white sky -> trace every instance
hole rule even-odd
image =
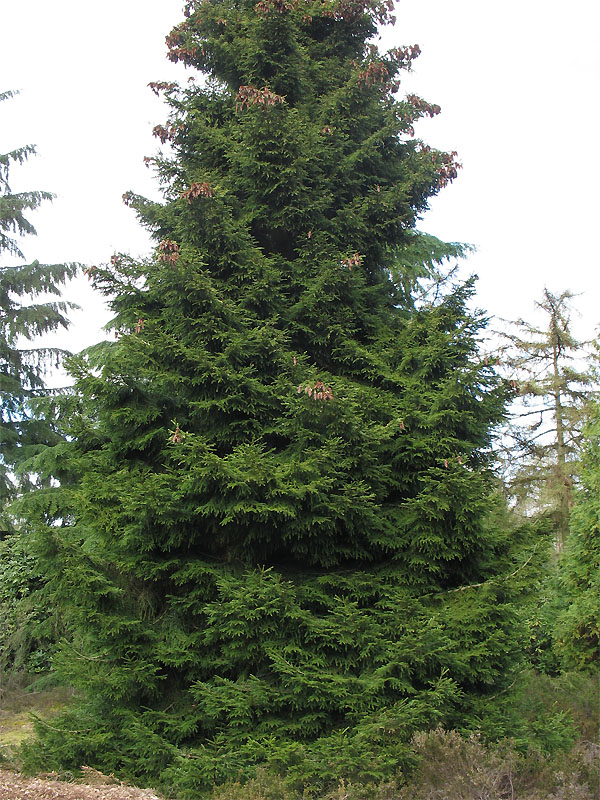
[[[540,299],[544,286],[557,293],[567,288],[582,295],[575,302],[582,315],[573,322],[579,337],[592,337],[600,321],[600,275],[597,249],[600,121],[598,106],[600,67],[600,5],[592,0],[504,0],[503,4],[476,0],[399,0],[396,26],[383,34],[383,46],[419,43],[423,53],[402,86],[442,106],[442,115],[421,124],[416,133],[433,146],[458,151],[463,167],[457,180],[435,199],[420,228],[445,239],[475,244],[479,251],[466,263],[466,272],[478,272],[478,306],[499,317],[532,319],[535,300]],[[47,189],[59,197],[31,216],[39,235],[23,241],[26,259],[45,262],[78,261],[87,264],[106,262],[114,251],[143,255],[150,250],[149,238],[120,198],[129,189],[148,196],[158,196],[155,181],[141,160],[158,149],[150,130],[166,118],[166,110],[146,85],[151,80],[185,80],[192,73],[167,61],[164,37],[182,18],[183,0],[103,0],[102,4],[73,0],[0,0],[0,90],[20,89],[20,97],[0,104],[0,153],[27,143],[37,144],[38,156],[12,173],[12,190]],[[83,279],[67,293],[84,307],[60,345],[76,351],[97,341],[108,315]]]

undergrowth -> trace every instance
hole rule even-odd
[[[201,791],[165,781],[158,788],[169,798],[225,800],[596,800],[600,795],[600,751],[597,735],[599,708],[597,678],[589,674],[567,673],[553,677],[528,671],[523,673],[510,689],[473,709],[470,720],[472,729],[446,730],[440,728],[415,734],[405,746],[413,769],[398,772],[385,783],[370,783],[341,776],[326,789],[311,784],[299,785],[287,769],[259,768],[250,780],[231,780],[211,790]],[[45,717],[68,699],[64,690],[37,692],[22,688],[4,697],[0,708],[5,714],[29,712]],[[30,761],[37,748],[32,740],[21,748],[19,754],[13,748],[8,766],[37,772],[55,769],[56,765]],[[68,778],[73,781],[76,772],[68,771]]]
[[[302,794],[288,788],[283,777],[259,771],[255,778],[246,783],[230,782],[214,790],[211,800],[300,800],[301,796],[323,800],[596,800],[598,796],[598,745],[581,741],[568,752],[549,758],[536,751],[520,754],[509,741],[487,747],[477,735],[465,738],[456,732],[438,729],[414,736],[411,744],[418,762],[416,770],[407,781],[400,774],[395,781],[377,785],[354,784],[341,780],[337,787],[325,795],[313,795],[309,788]]]

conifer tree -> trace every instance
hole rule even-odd
[[[44,394],[44,378],[47,367],[56,366],[64,354],[60,349],[42,346],[31,341],[68,324],[66,313],[72,305],[63,301],[51,302],[31,302],[41,295],[59,295],[62,285],[75,274],[76,266],[71,264],[43,265],[35,261],[29,264],[0,265],[0,492],[0,528],[6,530],[11,527],[5,511],[8,502],[16,493],[30,485],[33,478],[27,471],[19,474],[19,469],[41,446],[57,440],[50,423],[37,414],[34,407],[37,399]],[[0,255],[18,262],[24,257],[19,245],[19,236],[35,234],[35,229],[25,214],[34,210],[45,200],[51,200],[53,195],[43,191],[11,192],[9,182],[10,165],[21,164],[36,151],[31,144],[0,155]],[[0,101],[10,99],[14,92],[0,93]]]
[[[519,507],[551,510],[555,519],[557,547],[561,553],[568,535],[570,509],[573,502],[573,489],[583,425],[585,404],[592,382],[591,372],[577,369],[577,361],[584,357],[583,344],[572,335],[570,322],[572,293],[553,294],[545,288],[543,300],[535,305],[545,314],[546,324],[541,328],[519,319],[513,330],[504,334],[508,341],[506,362],[513,375],[513,385],[521,400],[508,429],[509,438],[507,483]]]
[[[67,716],[39,729],[40,742],[28,752],[29,766],[72,768],[83,763],[166,786],[185,797],[198,797],[206,787],[266,765],[299,784],[389,778],[404,764],[412,732],[456,719],[466,695],[497,689],[514,658],[512,563],[505,534],[487,522],[491,481],[486,470],[491,428],[503,415],[503,389],[492,368],[477,353],[484,318],[467,310],[473,282],[454,286],[435,301],[416,302],[418,282],[462,249],[416,232],[416,223],[431,197],[457,174],[454,156],[431,149],[414,137],[414,120],[440,110],[417,97],[396,98],[399,77],[419,52],[415,45],[381,54],[370,42],[378,22],[389,20],[389,6],[368,0],[261,0],[257,3],[208,0],[187,5],[185,22],[169,35],[170,57],[208,74],[203,84],[152,84],[167,96],[173,115],[156,133],[173,151],[153,158],[165,189],[163,205],[128,193],[125,198],[156,237],[156,251],[142,264],[120,254],[89,274],[97,288],[111,298],[117,339],[72,362],[80,408],[66,419],[68,439],[46,454],[40,467],[69,478],[32,498],[43,521],[38,538],[54,594],[75,630],[56,666],[79,691],[80,705]]]

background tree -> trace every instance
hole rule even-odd
[[[32,495],[29,508],[41,521],[37,541],[53,594],[74,630],[55,665],[79,691],[79,705],[51,727],[39,726],[40,742],[28,751],[30,766],[72,768],[83,763],[165,785],[189,798],[234,775],[248,776],[261,762],[297,784],[327,785],[342,776],[363,781],[390,777],[406,760],[413,731],[460,718],[470,696],[499,688],[516,656],[514,596],[531,557],[514,558],[515,536],[493,523],[488,457],[492,427],[503,415],[504,391],[491,366],[478,355],[483,316],[467,311],[474,283],[450,286],[436,300],[414,302],[419,280],[462,248],[417,233],[416,222],[432,197],[457,174],[454,156],[433,150],[414,138],[414,120],[440,110],[414,95],[397,100],[398,78],[419,52],[415,45],[381,54],[369,41],[389,15],[387,3],[250,1],[189,3],[186,21],[168,36],[171,57],[209,74],[203,85],[153,84],[167,95],[173,115],[155,134],[171,142],[173,155],[153,158],[165,189],[165,204],[125,195],[156,238],[156,251],[142,264],[119,254],[90,273],[95,286],[112,300],[116,339],[71,362],[79,405],[63,420],[65,438],[38,461],[39,469],[62,482]]]
[[[593,381],[590,369],[580,369],[585,357],[584,344],[576,340],[570,329],[570,302],[574,295],[567,291],[555,295],[545,288],[543,300],[535,305],[545,314],[546,324],[540,328],[522,320],[511,325],[514,329],[503,334],[509,343],[504,356],[514,389],[519,396],[507,433],[507,445],[505,453],[505,480],[510,493],[517,502],[517,507],[529,512],[533,509],[551,509],[555,520],[557,547],[562,552],[568,534],[570,509],[573,501],[574,476],[581,442],[585,403]]]
[[[35,401],[45,394],[44,377],[48,368],[58,366],[64,352],[57,348],[42,346],[33,341],[38,337],[68,325],[67,312],[74,305],[63,301],[30,302],[44,295],[59,295],[63,284],[76,273],[77,266],[72,264],[43,265],[36,261],[30,264],[0,265],[0,390],[1,410],[0,423],[0,509],[5,530],[9,523],[4,513],[8,500],[13,497],[18,488],[23,488],[34,479],[32,475],[20,472],[19,467],[43,444],[57,441],[50,421],[41,419],[35,412]],[[0,155],[0,253],[19,259],[24,259],[19,243],[19,236],[36,233],[26,215],[27,211],[35,210],[43,200],[51,200],[53,195],[44,191],[10,192],[9,173],[12,164],[21,164],[36,151],[31,144]],[[0,102],[14,96],[11,91],[0,94]]]
[[[48,295],[58,296],[64,283],[76,273],[76,264],[43,265],[36,261],[28,264],[18,263],[25,258],[20,248],[20,236],[36,233],[26,214],[53,197],[48,192],[32,191],[12,193],[8,179],[11,166],[21,164],[35,152],[35,147],[28,145],[0,155],[0,255],[14,263],[0,266],[0,541],[0,684],[3,688],[8,681],[48,667],[49,637],[39,626],[48,619],[49,609],[36,601],[35,595],[43,583],[28,538],[30,530],[16,511],[9,511],[9,503],[19,495],[44,482],[42,474],[31,469],[31,459],[47,446],[56,444],[60,437],[44,380],[47,370],[58,367],[64,354],[62,350],[39,343],[39,337],[68,325],[67,312],[74,305],[63,301],[48,301]],[[0,101],[9,99],[13,92],[0,93]]]

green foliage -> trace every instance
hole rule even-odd
[[[416,733],[410,744],[413,766],[388,783],[372,787],[370,793],[358,784],[347,789],[348,798],[398,798],[409,800],[434,800],[440,796],[473,800],[483,797],[504,798],[518,797],[527,800],[568,800],[592,800],[598,782],[600,761],[597,740],[598,699],[597,684],[593,677],[579,673],[564,674],[554,678],[528,670],[517,673],[512,684],[492,697],[472,697],[470,711],[464,710],[458,730],[436,730]]]
[[[48,302],[47,295],[59,296],[61,287],[76,271],[76,264],[43,265],[36,261],[30,264],[0,265],[0,680],[3,684],[25,674],[38,673],[48,668],[56,628],[50,610],[41,594],[43,579],[28,539],[29,531],[23,519],[8,505],[14,498],[32,488],[50,482],[49,476],[32,469],[31,460],[47,447],[55,445],[60,440],[44,381],[47,370],[59,365],[64,355],[60,349],[38,345],[36,339],[68,324],[66,313],[72,305],[62,301]],[[25,214],[53,196],[46,192],[11,193],[9,175],[12,166],[22,164],[36,149],[29,145],[0,156],[0,255],[8,255],[14,260],[23,258],[18,237],[36,232]],[[9,99],[14,93],[0,93],[0,101]]]
[[[413,765],[409,772],[396,774],[392,780],[377,784],[356,783],[342,779],[334,789],[326,794],[308,792],[305,797],[323,797],[327,800],[438,800],[445,797],[454,800],[481,800],[486,797],[495,800],[510,800],[517,797],[521,800],[594,800],[598,784],[600,760],[596,745],[589,741],[580,742],[567,752],[562,751],[552,758],[532,750],[526,753],[518,752],[509,741],[493,744],[486,743],[477,735],[463,736],[451,730],[436,729],[414,735],[410,743]],[[231,781],[214,789],[210,800],[296,800],[301,796],[279,776],[259,769],[256,777],[247,782]]]
[[[529,633],[529,647],[527,655],[527,660],[536,671],[552,676],[558,675],[562,668],[561,659],[557,652],[555,638],[557,617],[564,609],[564,602],[561,597],[558,582],[556,557],[553,544],[548,553],[548,558],[537,580],[537,590],[535,598],[528,607],[525,615]]]
[[[597,723],[600,713],[597,683],[593,676],[576,672],[565,673],[553,677],[527,669],[517,673],[512,684],[503,691],[491,697],[474,698],[470,710],[465,713],[459,729],[463,735],[477,734],[488,744],[510,740],[515,751],[521,754],[538,753],[545,757],[559,757],[579,742],[597,742],[598,736]]]
[[[540,565],[536,588],[531,602],[526,607],[525,617],[531,636],[528,660],[536,670],[552,675],[558,675],[563,670],[580,670],[597,672],[598,662],[600,605],[600,551],[598,531],[599,518],[598,491],[599,462],[598,457],[598,406],[597,401],[588,406],[589,421],[585,429],[579,473],[580,482],[575,493],[575,501],[571,514],[571,532],[562,556],[558,561],[553,547],[548,553],[547,561]],[[538,519],[537,527],[552,525],[552,518]]]
[[[9,183],[9,172],[11,164],[23,164],[29,156],[35,153],[35,146],[27,145],[0,155],[0,252],[6,252],[23,259],[18,240],[14,236],[21,236],[29,234],[35,234],[35,228],[23,214],[28,211],[35,210],[45,200],[51,200],[54,195],[43,191],[32,191],[15,194],[11,193]],[[0,93],[0,102],[12,98],[15,93],[10,91]]]
[[[56,636],[55,625],[41,595],[43,578],[38,571],[36,561],[28,547],[24,536],[13,534],[0,541],[0,688],[8,679],[17,675],[30,675],[43,672],[49,668],[49,662]]]
[[[36,339],[68,324],[66,313],[72,305],[62,301],[48,302],[47,295],[59,296],[62,285],[77,272],[75,264],[43,265],[36,261],[30,264],[0,265],[0,613],[0,679],[3,684],[21,674],[38,673],[48,668],[54,634],[52,616],[40,592],[44,582],[29,543],[27,524],[8,505],[15,497],[32,488],[49,482],[49,476],[32,469],[31,460],[47,447],[55,445],[60,439],[44,383],[47,370],[58,366],[64,354],[60,349],[38,345]],[[22,164],[36,149],[29,145],[0,156],[0,255],[8,255],[14,260],[23,258],[18,237],[36,232],[25,214],[53,196],[46,192],[11,193],[9,175],[12,166]],[[10,99],[12,92],[0,93],[0,101]]]
[[[600,645],[600,406],[596,400],[592,408],[586,434],[580,484],[571,518],[571,532],[559,573],[559,588],[563,609],[557,620],[556,631],[556,648],[564,664],[569,668],[597,671]]]
[[[164,205],[125,195],[157,239],[156,251],[141,264],[121,255],[89,273],[95,285],[111,299],[117,338],[70,362],[76,391],[59,417],[62,440],[37,458],[38,473],[57,480],[24,500],[51,592],[72,631],[54,661],[60,676],[79,690],[79,704],[50,728],[40,722],[37,741],[27,748],[28,765],[72,769],[83,763],[139,780],[159,782],[189,798],[233,777],[250,778],[262,764],[299,790],[309,785],[322,790],[342,778],[375,782],[388,779],[410,762],[412,734],[459,717],[470,696],[498,691],[519,655],[514,635],[520,624],[517,603],[535,560],[520,536],[503,527],[488,466],[492,428],[503,416],[504,390],[492,367],[478,355],[484,317],[468,310],[474,283],[440,286],[438,267],[464,249],[418,233],[414,224],[432,196],[457,173],[453,157],[427,148],[410,132],[413,121],[438,109],[417,98],[395,99],[395,78],[418,52],[414,46],[383,55],[367,42],[386,9],[371,3],[191,3],[186,22],[169,36],[171,55],[211,73],[205,85],[165,86],[173,117],[156,134],[172,141],[173,155],[154,158],[165,192]]]
[[[59,295],[61,286],[76,273],[77,266],[72,264],[43,265],[36,261],[30,264],[0,266],[0,445],[0,536],[13,527],[14,521],[6,512],[7,503],[17,492],[30,488],[38,480],[27,464],[45,445],[56,443],[57,437],[53,423],[37,409],[37,404],[44,393],[44,379],[47,368],[58,365],[64,354],[60,349],[37,345],[33,340],[68,324],[66,313],[74,305],[63,301],[30,302],[44,295]],[[30,145],[0,155],[0,255],[6,253],[18,258],[24,258],[19,246],[18,236],[35,233],[35,229],[26,217],[26,212],[37,208],[42,201],[52,199],[50,193],[35,191],[12,194],[9,183],[9,172],[13,164],[22,164],[36,149]],[[10,98],[13,92],[0,93],[0,101]]]

